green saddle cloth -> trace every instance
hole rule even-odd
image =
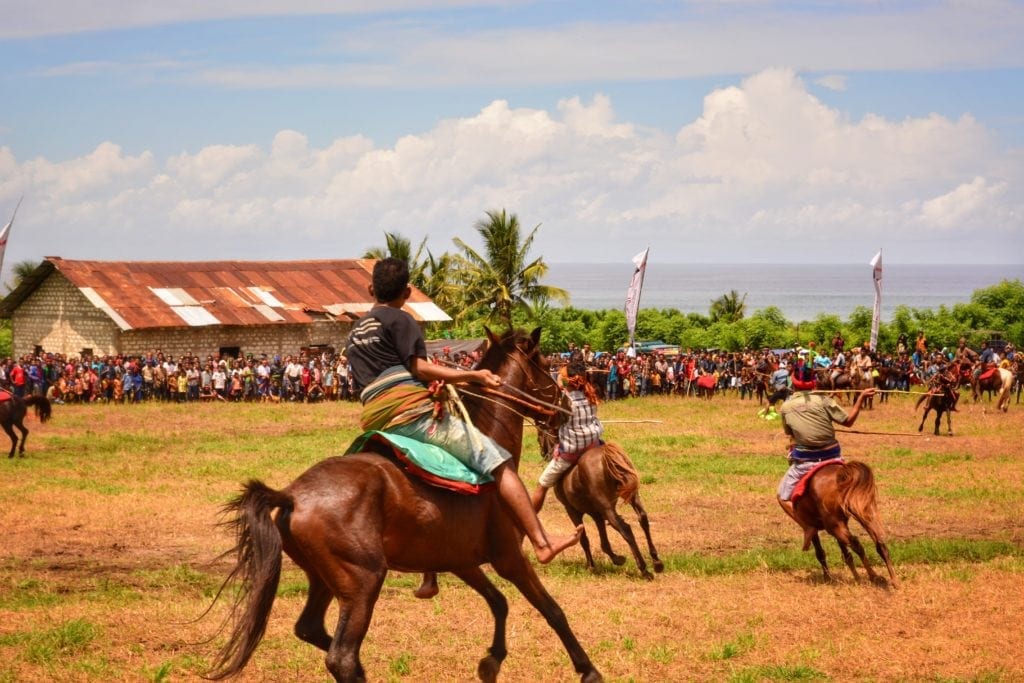
[[[492,476],[474,471],[441,447],[396,434],[373,430],[365,432],[357,438],[347,450],[346,454],[370,450],[377,450],[382,446],[387,449],[412,472],[428,483],[462,493],[473,494],[478,493],[494,481]],[[372,445],[379,448],[367,448]]]

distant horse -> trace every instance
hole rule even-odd
[[[327,652],[326,666],[337,681],[364,681],[366,677],[359,653],[388,570],[454,573],[484,598],[494,618],[493,637],[486,656],[478,662],[477,675],[483,681],[495,681],[506,654],[507,600],[479,566],[488,562],[500,576],[515,585],[557,633],[583,683],[603,680],[569,626],[563,611],[547,592],[521,549],[523,535],[494,492],[468,496],[433,487],[406,473],[393,458],[369,452],[324,459],[307,470],[281,492],[256,481],[250,481],[225,511],[234,515],[228,522],[237,533],[236,563],[227,580],[240,584],[233,600],[234,618],[229,638],[215,660],[210,678],[221,679],[240,673],[264,635],[281,574],[283,550],[305,571],[309,583],[308,598],[294,629],[299,638]],[[521,452],[524,416],[536,419],[552,415],[540,402],[555,401],[560,393],[539,350],[540,328],[529,335],[510,332],[499,338],[488,331],[491,344],[477,366],[497,373],[504,381],[503,390],[485,390],[490,396],[466,396],[464,403],[476,426],[518,459]],[[325,614],[332,600],[337,600],[339,613],[333,638],[325,629]],[[454,671],[436,678],[458,676]]]
[[[985,391],[998,394],[996,409],[1006,412],[1009,406],[1011,389],[1014,381],[1014,375],[1010,370],[1003,368],[995,368],[995,372],[990,375],[984,372],[980,376],[972,378],[972,401],[977,402]]]
[[[832,374],[833,368],[815,368],[816,384],[817,389],[831,392],[834,396],[839,397],[839,392],[850,392],[854,390],[853,381],[850,373],[844,370],[833,379]]]
[[[51,402],[44,396],[38,396],[34,395],[22,398],[9,393],[9,398],[0,402],[0,424],[11,440],[12,444],[8,457],[13,458],[17,449],[20,456],[24,457],[26,441],[29,431],[24,425],[24,420],[29,406],[34,406],[36,415],[42,424],[50,419],[52,412]],[[21,431],[20,448],[19,440],[14,431],[15,426]]]
[[[630,526],[615,510],[619,499],[629,504],[636,513],[645,536],[655,572],[663,572],[664,566],[653,544],[648,516],[639,498],[639,474],[626,453],[616,444],[606,443],[587,450],[578,460],[577,464],[564,475],[554,487],[555,495],[563,505],[574,526],[581,525],[584,515],[590,516],[597,526],[601,548],[616,566],[622,565],[626,558],[616,554],[611,548],[605,524],[611,525],[627,542],[642,576],[649,581],[653,579]],[[557,442],[556,430],[539,423],[538,438],[542,453],[551,454]],[[592,571],[596,569],[588,536],[585,531],[579,541],[584,551],[588,568]]]
[[[825,530],[837,540],[845,562],[856,580],[860,580],[850,549],[859,557],[870,579],[876,583],[882,580],[875,572],[869,563],[862,544],[850,531],[848,523],[850,517],[856,519],[874,541],[877,552],[886,565],[892,586],[896,586],[897,582],[877,508],[876,491],[873,472],[867,464],[857,461],[827,463],[811,473],[803,494],[794,500],[794,511],[797,520],[804,531],[804,550],[812,544],[826,580],[832,580],[818,531]]]
[[[918,431],[923,431],[924,424],[930,411],[934,410],[936,414],[934,428],[934,435],[939,436],[940,425],[942,414],[946,415],[948,434],[953,435],[951,424],[951,413],[955,410],[959,395],[957,388],[957,374],[949,372],[935,376],[930,383],[929,390],[920,397],[915,405],[915,411],[924,402],[925,408]]]

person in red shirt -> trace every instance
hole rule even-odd
[[[20,398],[24,398],[26,386],[26,373],[20,361],[16,361],[10,373],[10,379],[14,395]]]

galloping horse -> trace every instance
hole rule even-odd
[[[872,469],[866,464],[858,461],[826,463],[813,471],[802,495],[794,500],[794,511],[798,522],[804,530],[804,550],[812,544],[826,580],[832,580],[819,535],[820,530],[826,531],[837,540],[845,562],[856,580],[860,580],[850,551],[851,547],[860,559],[870,579],[875,583],[881,580],[869,563],[861,542],[849,531],[848,522],[850,517],[855,518],[871,537],[878,553],[887,567],[891,585],[896,586],[897,581],[884,538],[884,533],[877,509],[876,490]]]
[[[994,368],[994,372],[986,377],[987,373],[983,373],[979,376],[973,377],[971,385],[973,401],[977,402],[981,397],[982,393],[986,391],[997,393],[997,402],[996,409],[1006,412],[1009,406],[1011,389],[1014,381],[1014,375],[1010,370],[1003,368]]]
[[[486,563],[520,590],[558,635],[583,683],[603,680],[575,636],[559,606],[546,590],[521,549],[523,534],[493,492],[468,497],[433,487],[407,474],[392,458],[368,452],[329,458],[314,465],[280,492],[252,480],[225,510],[235,515],[228,523],[237,531],[236,564],[226,581],[241,584],[233,603],[234,622],[228,640],[215,660],[210,678],[221,679],[241,672],[264,635],[280,577],[283,550],[305,571],[309,582],[308,600],[294,628],[297,637],[327,652],[326,666],[337,681],[362,681],[367,677],[358,655],[388,570],[454,573],[487,601],[495,623],[488,654],[478,662],[477,673],[482,681],[495,681],[506,654],[507,600],[479,567]],[[538,349],[539,327],[530,336],[510,332],[499,338],[488,331],[491,344],[478,365],[501,376],[506,390],[483,397],[466,397],[465,404],[477,427],[513,454],[516,464],[521,453],[524,411],[534,418],[546,417],[539,399],[555,400],[559,392]],[[332,600],[338,600],[339,616],[333,637],[325,630],[324,617]]]
[[[959,396],[957,392],[958,375],[954,372],[936,375],[931,382],[927,393],[922,394],[915,405],[915,410],[923,403],[925,403],[925,410],[918,431],[923,431],[924,424],[930,411],[934,409],[936,413],[934,429],[934,435],[939,436],[940,422],[944,412],[946,416],[948,435],[953,436],[951,424],[951,414],[955,409]]]
[[[563,505],[574,526],[581,526],[584,514],[590,516],[597,526],[601,548],[616,566],[624,564],[626,558],[613,552],[607,534],[606,523],[612,526],[627,542],[642,576],[649,581],[654,579],[648,569],[631,527],[616,511],[616,504],[620,498],[635,510],[644,533],[655,572],[663,572],[664,566],[653,544],[648,516],[639,498],[639,475],[634,465],[624,451],[616,444],[605,443],[589,449],[579,457],[577,464],[564,475],[554,487],[555,495]],[[557,443],[557,428],[539,421],[538,436],[541,452],[550,455]],[[585,555],[588,569],[592,571],[596,569],[588,536],[585,530],[579,540]]]
[[[52,410],[50,402],[45,396],[37,396],[33,395],[26,398],[21,398],[12,394],[7,394],[9,398],[0,402],[0,424],[13,443],[8,457],[13,458],[17,449],[21,457],[24,457],[26,440],[29,430],[23,425],[28,406],[34,406],[36,415],[41,423],[45,423],[51,416]],[[19,440],[14,431],[15,426],[21,431],[20,448]],[[6,394],[5,390],[0,390],[0,393]]]

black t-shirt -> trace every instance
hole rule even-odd
[[[371,383],[386,369],[399,365],[409,368],[411,359],[415,357],[425,359],[427,355],[425,342],[419,326],[411,315],[402,310],[388,306],[377,306],[357,321],[348,338],[345,353],[351,365],[357,391]]]

